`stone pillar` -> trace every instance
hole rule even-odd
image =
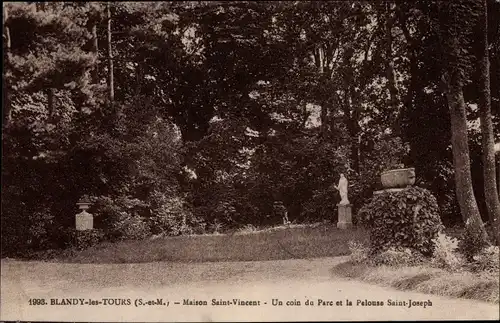
[[[352,227],[353,226],[352,219],[352,204],[348,204],[340,205],[342,204],[337,204],[338,210],[338,217],[337,228],[342,229],[347,229]]]
[[[76,230],[81,231],[88,230],[92,230],[93,228],[93,215],[85,211],[81,211],[83,212],[77,214],[76,217],[75,221],[76,226]]]
[[[93,215],[85,211],[90,207],[91,202],[81,199],[77,204],[79,208],[81,211],[80,213],[76,214],[75,223],[75,227],[77,231],[92,230],[93,228]]]

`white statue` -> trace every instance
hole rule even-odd
[[[340,174],[340,178],[337,186],[334,187],[339,191],[341,197],[341,201],[338,203],[341,205],[345,205],[350,204],[349,200],[348,199],[348,183],[347,178],[343,175],[345,174]]]

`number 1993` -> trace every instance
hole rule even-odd
[[[38,299],[34,298],[36,299],[29,299],[29,305],[46,305],[46,300],[44,299]]]

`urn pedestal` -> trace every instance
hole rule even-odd
[[[93,229],[93,215],[84,211],[82,211],[82,212],[76,215],[75,223],[76,227],[76,230],[80,231],[91,230]]]
[[[77,204],[81,212],[75,215],[75,227],[77,231],[93,230],[93,215],[85,211],[90,207],[91,202],[86,201],[82,201],[82,200],[77,203]]]
[[[353,227],[352,218],[352,204],[337,204],[338,210],[338,217],[337,228],[342,229],[347,229]]]

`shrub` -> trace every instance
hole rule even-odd
[[[171,198],[166,198],[156,210],[150,220],[151,229],[165,234],[174,236],[182,234],[187,234],[192,233],[190,228],[187,223],[188,212],[184,208],[182,199],[178,197]]]
[[[72,233],[73,237],[73,241],[72,246],[78,250],[83,250],[93,246],[99,243],[104,240],[105,235],[103,231],[98,229],[89,230],[81,231],[73,230]]]
[[[434,251],[433,256],[431,262],[432,265],[439,268],[451,270],[455,270],[459,268],[463,265],[463,261],[457,251],[458,247],[459,241],[458,239],[449,237],[444,233],[440,232],[436,238],[432,240],[434,245]]]
[[[204,222],[194,216],[194,215],[187,206],[185,201],[182,197],[176,196],[172,197],[160,192],[154,192],[153,197],[154,205],[155,207],[149,220],[150,221],[151,231],[156,234],[163,234],[173,236],[186,234],[201,233],[205,233],[205,226]]]
[[[381,252],[371,256],[370,259],[371,263],[375,265],[401,266],[414,266],[420,264],[424,261],[424,257],[420,254],[408,248],[400,248],[390,247],[390,248]]]
[[[471,234],[467,227],[463,232],[460,237],[460,241],[458,245],[458,250],[468,261],[472,262],[475,256],[479,254],[486,246],[484,240],[480,239],[478,235]]]
[[[57,242],[54,249],[60,249],[71,248],[76,246],[76,233],[77,231],[74,226],[72,227],[65,227],[59,226],[61,227],[54,227],[53,230],[52,235]]]
[[[358,213],[358,217],[362,224],[366,225],[370,231],[371,253],[376,254],[392,247],[397,248],[408,248],[414,250],[423,255],[428,256],[432,255],[433,247],[432,239],[435,238],[439,230],[443,227],[438,212],[438,206],[435,197],[426,189],[415,187],[396,192],[386,192],[374,196],[369,203],[365,204]]]
[[[105,234],[103,230],[99,229],[95,229],[89,230],[79,231],[74,228],[61,228],[63,227],[57,229],[58,233],[59,243],[59,248],[66,248],[70,252],[75,249],[78,250],[83,250],[93,246],[105,240]],[[42,259],[49,259],[54,257],[55,250],[50,249],[40,254]]]
[[[19,207],[10,205],[7,207],[2,207],[1,224],[2,233],[1,238],[1,251],[2,257],[7,256],[24,257],[35,251],[42,250],[47,247],[51,248],[55,245],[53,237],[53,229],[55,226],[55,219],[49,207],[41,206],[39,208],[24,206],[20,203]],[[2,206],[4,206],[10,202],[5,201],[2,195]]]
[[[132,225],[132,221],[139,222],[138,220],[130,220],[133,218],[141,218],[147,216],[149,213],[149,205],[139,199],[123,196],[112,197],[104,196],[100,196],[92,207],[89,212],[95,215],[94,222],[95,228],[104,229],[111,238],[120,238],[127,231],[126,226]]]
[[[482,249],[478,254],[473,257],[473,269],[479,271],[483,271],[489,272],[498,276],[500,264],[499,255],[499,246],[490,246]]]
[[[29,241],[34,243],[38,247],[49,242],[49,229],[53,222],[54,217],[51,213],[50,209],[46,208],[42,208],[41,210],[36,210],[33,214],[31,218],[31,224],[28,233]]]
[[[142,217],[138,216],[134,216],[126,212],[120,212],[115,222],[113,223],[111,233],[116,238],[126,240],[131,239],[135,240],[147,238],[151,233],[149,227],[146,221]]]
[[[357,241],[352,241],[352,240],[348,242],[348,246],[350,253],[350,258],[352,262],[356,263],[360,263],[365,262],[368,258],[369,252],[369,248],[362,243]]]

